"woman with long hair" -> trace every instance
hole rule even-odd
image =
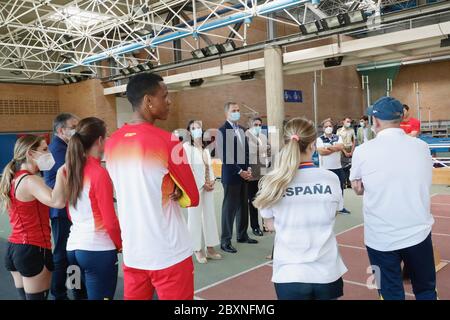
[[[27,135],[18,139],[15,144],[13,158],[4,168],[0,184],[0,202],[8,211],[12,231],[8,241],[5,262],[6,269],[11,272],[17,290],[22,300],[47,300],[51,279],[51,273],[53,269],[53,261],[49,220],[49,207],[60,208],[65,207],[65,179],[63,171],[64,167],[60,168],[57,173],[55,186],[53,190],[46,185],[43,178],[37,174],[41,171],[51,170],[55,162],[43,137],[31,135]]]
[[[342,208],[343,200],[339,180],[335,174],[325,169],[315,167],[312,162],[312,155],[315,150],[316,130],[312,122],[303,118],[295,118],[287,122],[284,131],[284,138],[285,144],[276,157],[274,169],[260,180],[259,190],[253,205],[258,208],[269,230],[276,231],[274,248],[272,281],[274,282],[278,299],[336,299],[343,295],[343,283],[342,276],[347,270],[340,256],[335,236],[333,230],[337,210]]]
[[[193,120],[189,122],[187,129],[190,134],[189,141],[183,144],[187,158],[192,169],[197,186],[199,190],[200,200],[199,206],[188,208],[188,229],[192,239],[195,257],[199,263],[207,263],[207,259],[221,260],[222,256],[215,251],[214,247],[220,243],[219,238],[214,206],[214,197],[213,193],[215,180],[210,154],[207,148],[204,148],[202,137],[203,137],[202,125],[200,121]],[[206,255],[202,249],[202,236],[203,234],[206,250]]]
[[[70,265],[79,267],[83,281],[86,287],[89,300],[98,300],[113,299],[117,284],[118,264],[117,254],[122,248],[121,234],[119,224],[114,207],[112,182],[107,171],[101,165],[101,159],[104,148],[106,129],[104,121],[94,117],[89,117],[81,120],[77,126],[76,131],[70,140],[66,157],[68,198],[69,202],[68,212],[73,223],[67,244],[67,252]]]

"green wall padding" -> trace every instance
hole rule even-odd
[[[400,67],[400,63],[390,63],[389,66],[383,67],[378,66],[373,68],[369,65],[361,65],[357,67],[358,73],[361,75],[368,76],[369,80],[370,96],[370,102],[372,103],[381,97],[386,95],[387,87],[387,79],[391,79],[394,87],[395,85],[395,79],[398,74]]]

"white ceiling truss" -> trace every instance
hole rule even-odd
[[[228,29],[228,36],[219,35],[206,26],[236,14],[243,14],[264,20],[296,27],[303,23],[355,9],[378,10],[384,6],[405,3],[406,0],[325,0],[315,5],[298,0],[294,6],[290,5],[275,11],[270,16],[257,8],[289,0],[0,0],[0,82],[61,83],[62,78],[68,75],[81,75],[88,71],[97,77],[119,73],[119,70],[132,64],[151,61],[155,66],[165,62],[160,59],[162,50],[170,50],[172,57],[174,51],[189,52],[198,48],[200,41],[189,41],[191,37],[203,39],[207,43],[222,43],[232,39],[240,46],[252,45],[248,37],[249,29],[246,23],[241,29],[232,23],[220,25],[216,28]],[[145,58],[140,59],[132,58],[133,51],[124,52],[121,48],[139,44],[139,49]],[[171,40],[158,42],[158,39],[177,34],[184,34]],[[185,45],[175,45],[173,41],[179,41]]]
[[[371,68],[382,68],[390,64],[397,65],[420,62],[450,60],[450,47],[439,47],[440,41],[445,34],[450,34],[450,21],[406,30],[391,32],[388,37],[384,34],[375,35],[371,37],[350,39],[344,42],[321,45],[316,47],[287,52],[283,53],[283,67],[285,75],[297,74],[326,69],[324,65],[324,58],[343,56],[342,66],[350,66],[370,63]],[[190,90],[190,80],[200,78],[204,79],[203,87],[223,85],[241,81],[239,74],[255,70],[257,78],[264,78],[264,57],[247,61],[230,63],[215,67],[201,69],[195,71],[166,76],[163,80],[168,84],[170,91]],[[116,86],[103,89],[105,95],[122,94],[126,92],[126,84]],[[404,51],[408,51],[408,57],[404,58]]]

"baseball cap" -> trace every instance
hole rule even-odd
[[[375,102],[372,106],[368,108],[367,113],[368,116],[373,116],[381,120],[395,120],[401,118],[403,115],[403,104],[395,98],[389,97],[382,97]]]

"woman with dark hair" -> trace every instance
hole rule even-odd
[[[118,220],[115,212],[113,200],[113,187],[108,172],[101,165],[101,161],[106,133],[105,123],[97,118],[92,117],[81,120],[77,126],[76,131],[69,142],[66,163],[68,175],[68,192],[69,204],[68,211],[72,224],[67,246],[67,251],[69,263],[79,267],[83,281],[86,287],[89,300],[108,300],[113,299],[117,282],[118,265],[117,254],[122,248],[121,234]]]
[[[15,144],[13,158],[4,168],[0,184],[0,203],[8,210],[12,232],[9,238],[5,262],[6,269],[11,272],[16,287],[22,300],[46,300],[50,286],[52,272],[54,268],[53,261],[49,220],[49,207],[60,208],[65,206],[64,180],[63,167],[57,170],[55,186],[53,190],[46,185],[43,178],[37,174],[41,171],[48,171],[54,166],[55,161],[43,137],[27,135],[18,139]]]
[[[193,172],[200,196],[199,206],[188,208],[188,228],[192,240],[195,257],[199,263],[207,263],[207,258],[218,260],[223,257],[215,251],[214,246],[220,244],[214,206],[214,197],[213,192],[215,179],[213,169],[211,163],[211,156],[208,149],[204,148],[202,139],[203,135],[201,122],[193,120],[189,122],[187,129],[190,134],[189,140],[183,146],[188,160]],[[202,235],[203,235],[206,248],[206,256],[202,249]]]
[[[268,140],[264,133],[262,133],[262,119],[258,117],[254,117],[250,123],[251,127],[247,130],[246,135],[248,139],[249,149],[249,159],[252,176],[248,182],[248,195],[250,219],[252,231],[255,236],[263,236],[263,232],[260,228],[258,218],[258,209],[254,207],[252,203],[258,191],[258,184],[260,180],[265,173],[265,168],[267,168],[270,160],[270,145],[268,144]],[[263,225],[264,227],[264,220]]]

